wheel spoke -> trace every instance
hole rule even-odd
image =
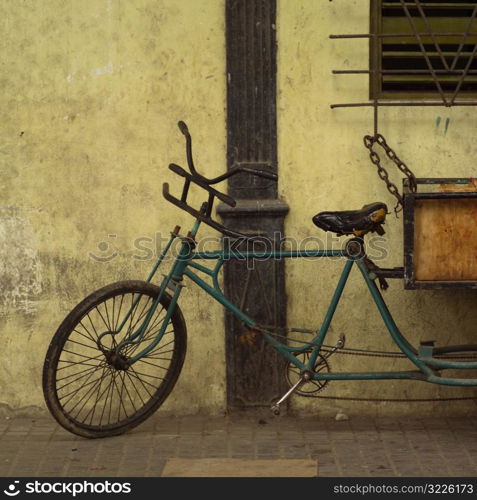
[[[118,328],[121,315],[122,305],[123,305],[124,295],[121,295],[121,296],[118,313],[117,314],[117,318],[113,326],[114,326],[114,330],[117,331],[117,327]],[[114,299],[116,298],[115,296]]]
[[[133,406],[135,412],[137,412],[138,411],[130,394],[125,381],[126,379],[126,375],[125,377],[126,372],[123,372],[121,373],[122,377],[122,388],[124,388],[128,396],[132,406]]]
[[[111,417],[113,404],[114,392],[114,387],[116,387],[116,377],[118,376],[118,372],[115,372],[113,375],[113,385],[111,390],[110,405],[108,416],[108,426],[111,422]],[[118,405],[119,407],[121,406],[119,405]]]
[[[106,314],[108,327],[109,331],[112,331],[112,323],[110,322],[110,318],[107,304],[107,300],[106,302],[103,302],[103,304]],[[113,303],[113,308],[114,306],[114,301]]]
[[[152,330],[156,328],[164,319],[166,315],[167,311],[163,310],[165,309],[163,307],[160,312],[158,314],[153,323],[149,326],[149,330]]]
[[[77,353],[63,348],[63,352],[68,352],[66,353],[72,354],[76,356],[80,356],[81,357],[86,359],[84,360],[91,360],[98,359],[103,354],[96,356],[98,357],[92,357]]]
[[[85,334],[81,332],[76,329],[74,329],[73,332],[78,334],[85,338],[85,339],[90,340],[92,341],[93,345],[97,346],[97,342],[93,337],[89,335],[85,335]]]
[[[173,349],[168,351],[162,352],[161,353],[162,349],[163,349],[173,343],[174,343],[174,339],[173,339],[163,344],[160,343],[150,351],[147,355],[152,354],[163,354],[166,352],[171,352],[174,350]]]
[[[89,366],[98,366],[93,364],[82,361],[81,361],[60,360],[59,359],[58,363],[67,363],[67,365],[59,368],[56,370],[59,371],[68,368],[70,368],[76,365]],[[92,361],[97,360],[98,360],[103,357],[103,354],[101,354],[96,357],[88,359]]]
[[[57,391],[59,391],[63,389],[69,385],[78,381],[87,376],[89,372],[93,371],[97,369],[97,367],[93,368],[89,368],[80,372],[79,373],[83,373],[84,374],[68,382],[60,387],[57,387]],[[59,380],[73,376],[78,375],[78,373],[77,373],[73,374],[68,376],[69,377],[65,377],[64,378]]]
[[[89,311],[86,315],[87,319],[88,318],[91,325],[95,333],[97,338],[99,337],[99,335],[93,323],[89,314]]]
[[[83,420],[84,423],[87,419],[90,413],[91,413],[90,424],[91,425],[96,411],[97,405],[99,401],[108,387],[107,385],[103,392],[100,392],[102,387],[103,383],[108,376],[109,375],[111,375],[111,371],[106,369],[104,370],[108,373],[105,374],[103,370],[103,375],[100,382],[98,387],[95,390],[96,394],[96,398],[95,402],[93,406],[89,411]]]
[[[69,375],[66,375],[60,378],[56,378],[56,381],[57,383],[61,381],[78,375],[85,372],[93,369],[92,367],[96,368],[99,366],[97,365],[91,365],[90,364],[91,368],[86,368],[83,370],[82,371],[73,373]]]
[[[134,369],[131,365],[130,369],[129,374],[139,380],[139,381],[151,398],[152,396],[152,395],[149,391],[146,386],[146,384],[151,387],[155,390],[157,390],[156,386],[147,381],[142,379]]]
[[[91,386],[91,384],[96,384],[99,379],[100,378],[97,378],[91,381],[88,380],[93,376],[94,372],[87,378],[87,379],[85,383],[80,388],[65,395],[60,398],[59,396],[58,399],[61,403],[64,409],[65,408],[66,410],[66,406],[71,402],[74,401],[75,396],[80,392],[80,390],[85,388],[86,387]],[[70,396],[67,400],[63,402],[62,400],[69,396]],[[90,391],[91,387],[87,390],[87,394]],[[77,402],[77,404],[72,408],[74,409],[79,402]],[[67,411],[71,412],[71,409]],[[80,401],[82,400],[81,398]]]
[[[140,344],[148,341],[152,341],[157,333],[160,331],[158,330],[159,331],[155,332],[146,338],[143,338],[143,339],[139,341],[129,345],[124,351],[124,355],[130,356],[134,355]],[[158,347],[164,346],[165,345],[160,343],[152,350],[155,350],[157,346]],[[164,335],[169,333],[173,333],[175,331],[173,330],[168,331],[170,332],[165,332]]]
[[[129,371],[124,371],[125,375],[127,376],[131,383],[131,384],[135,390],[141,400],[142,404],[145,405],[145,403],[142,397],[142,396],[138,390],[132,379],[130,374]]]
[[[106,328],[108,332],[111,332],[111,328],[107,321],[105,320],[103,315],[99,309],[98,305],[95,309],[98,313]]]
[[[155,338],[156,335],[160,332],[160,328],[159,328],[155,331],[151,331],[146,333],[146,334],[141,340],[134,344],[131,344],[132,347],[135,347],[140,344],[144,342],[149,341]],[[173,329],[164,332],[164,335],[175,332],[174,331]]]
[[[161,330],[160,329],[159,325],[160,323],[162,328],[162,322],[165,318],[167,311],[166,312],[163,308],[158,314],[154,321],[148,325],[148,331],[145,332],[145,336],[150,334],[155,335],[154,328],[155,330],[158,326],[159,327],[157,331]]]
[[[71,395],[73,395],[72,397],[86,387],[97,382],[100,378],[93,379],[95,380],[90,381],[90,379],[97,370],[95,370],[88,376],[87,380],[83,383],[81,387],[61,396],[61,397],[58,398],[60,401],[67,397]],[[98,369],[102,369],[104,371],[105,366],[103,366],[98,365]],[[65,402],[64,405],[68,404],[68,402],[73,398],[71,398]]]
[[[156,356],[152,356],[148,354],[147,354],[139,359],[148,358],[146,359],[161,360],[169,361],[173,358],[165,358]],[[174,352],[174,349],[171,350],[167,351],[166,351],[163,353],[160,354],[165,354],[169,352]]]
[[[102,370],[102,374],[96,379],[91,383],[94,384],[88,390],[73,407],[68,411],[71,415],[81,402],[83,403],[79,410],[73,418],[77,419],[88,401],[90,396],[94,394],[99,384],[100,387],[104,377],[104,373],[107,368],[103,366]]]
[[[126,349],[128,355],[132,353],[136,349],[138,345],[146,341],[153,339],[158,332],[160,331],[160,326],[156,331],[152,331],[152,326],[149,327],[149,328],[144,334],[143,338],[138,341],[134,340],[134,344],[129,344]],[[171,330],[169,331],[164,333],[164,335],[167,333],[173,332],[175,330]]]
[[[72,338],[68,339],[67,343],[70,342],[80,345],[81,345],[89,349],[94,349],[92,350],[98,351],[98,347],[97,346],[95,347],[89,346],[83,343],[73,340],[71,339]]]
[[[114,380],[117,374],[117,372],[110,372],[111,377],[111,381],[108,386],[108,390],[105,399],[98,426],[101,426],[103,418],[107,405],[109,395],[114,386]],[[110,407],[111,409],[112,402],[111,400]]]
[[[132,368],[132,366],[129,368],[132,369],[134,373],[134,374],[157,379],[162,381],[165,379],[162,377],[160,377],[143,373],[136,370]]]
[[[148,308],[146,311],[146,307],[148,303],[147,301],[140,314],[138,319],[132,324],[133,318],[132,320],[133,314],[132,312],[129,322],[129,325],[126,331],[122,340],[122,342],[128,341],[129,337],[130,339],[130,334],[132,334],[136,333],[136,327],[141,320],[146,317],[149,310]],[[127,346],[124,352],[127,356],[127,351],[128,347]],[[137,308],[139,304],[136,305],[136,310],[138,309]],[[135,343],[135,340],[130,341]]]
[[[117,385],[116,383],[116,379],[114,379],[114,384],[119,395],[118,415],[117,420],[120,421],[121,419],[121,407],[122,407],[126,418],[128,416],[127,412],[125,408],[122,396],[124,388],[124,384],[121,384],[121,390],[119,390]],[[121,373],[118,373],[118,378],[121,379]]]
[[[93,335],[87,327],[83,324],[83,319],[85,318],[83,318],[78,322],[77,326],[81,326],[86,332],[88,336],[92,341],[92,342],[96,344],[97,340],[95,339]],[[97,338],[97,335],[96,336]]]
[[[128,335],[133,331],[134,331],[137,325],[141,319],[147,315],[148,311],[146,308],[149,302],[150,298],[148,298],[148,300],[144,303],[143,307],[139,316],[133,324],[134,318],[135,315],[140,305],[140,298],[139,301],[135,306],[134,309],[131,313],[129,322],[129,326],[126,333]],[[133,304],[131,304],[131,307],[133,307]]]
[[[141,362],[146,364],[150,366],[152,366],[156,368],[159,367],[163,369],[167,369],[165,368],[164,368],[160,365],[149,362],[151,361],[147,361],[143,358],[140,358],[135,362],[137,363]],[[169,360],[170,362],[170,359]]]

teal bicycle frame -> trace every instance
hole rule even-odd
[[[141,342],[150,321],[160,302],[161,297],[168,288],[172,294],[172,299],[157,335],[150,344],[128,360],[128,364],[133,364],[157,346],[163,337],[176,305],[182,289],[184,276],[196,284],[251,328],[256,328],[276,350],[303,373],[308,372],[314,380],[367,380],[390,379],[414,379],[443,385],[464,386],[477,386],[477,379],[455,378],[445,378],[440,375],[439,370],[446,369],[477,369],[477,361],[461,362],[435,358],[432,346],[422,346],[417,350],[407,341],[398,328],[374,280],[376,276],[366,268],[362,258],[349,256],[344,250],[298,250],[294,251],[276,250],[264,252],[224,250],[200,252],[196,252],[193,242],[200,225],[200,220],[196,220],[193,228],[187,237],[180,236],[177,229],[171,233],[171,237],[146,281],[152,280],[175,240],[179,238],[182,242],[177,257],[173,263],[169,272],[162,280],[159,295],[152,305],[140,327],[118,345],[118,349],[127,344],[137,344]],[[312,340],[299,347],[286,345],[278,341],[266,331],[260,331],[259,325],[225,297],[219,285],[218,276],[225,262],[232,259],[263,259],[266,258],[276,259],[289,258],[345,258],[344,266],[321,326]],[[401,352],[415,365],[415,369],[406,371],[364,372],[315,372],[314,368],[349,276],[354,264],[358,267],[388,331]],[[311,353],[305,364],[296,356],[306,351]],[[119,332],[138,303],[138,298],[118,329]],[[216,261],[214,268],[209,268],[196,261]],[[211,279],[212,284],[207,283],[197,272],[207,275]]]

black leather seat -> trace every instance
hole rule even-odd
[[[326,231],[336,232],[339,235],[346,235],[353,234],[356,236],[362,236],[367,233],[374,231],[381,235],[384,234],[383,224],[387,213],[388,213],[386,204],[378,202],[363,206],[361,210],[348,211],[326,212],[321,212],[313,217],[313,223],[320,228]]]

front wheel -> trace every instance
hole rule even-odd
[[[89,438],[107,437],[121,434],[140,424],[156,411],[170,393],[178,378],[185,358],[187,338],[185,321],[177,304],[161,340],[152,350],[131,365],[126,361],[149,345],[159,332],[171,300],[171,296],[164,292],[157,307],[148,324],[140,343],[127,345],[120,350],[120,356],[116,355],[115,347],[139,328],[159,294],[159,287],[150,283],[141,281],[124,281],[111,284],[93,293],[77,305],[64,320],[53,337],[47,352],[43,372],[43,391],[48,408],[59,424],[74,434]],[[122,330],[114,334],[122,323]]]

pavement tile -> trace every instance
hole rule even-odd
[[[225,471],[231,459],[246,461],[250,464],[264,464],[307,463],[307,472],[322,476],[373,477],[399,476],[406,477],[438,477],[453,476],[474,477],[477,473],[477,428],[472,417],[437,419],[358,418],[340,422],[331,419],[288,416],[261,419],[269,424],[259,424],[258,417],[242,415],[217,417],[192,416],[175,418],[154,416],[143,425],[125,435],[101,440],[86,440],[62,430],[51,417],[2,419],[0,429],[0,476],[65,476],[69,477],[130,476],[159,476],[171,470],[171,460],[193,460],[195,468],[207,466],[208,470],[220,475],[220,463]]]

